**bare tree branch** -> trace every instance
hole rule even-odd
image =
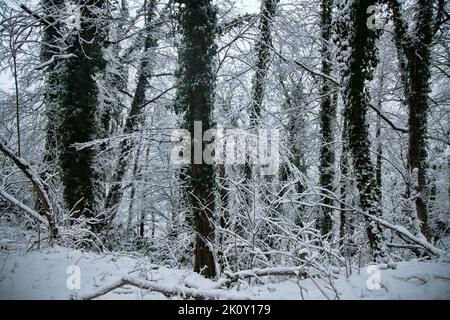
[[[15,164],[24,174],[28,178],[32,184],[44,209],[43,212],[48,222],[49,227],[53,238],[57,238],[58,231],[55,225],[54,218],[54,210],[49,196],[47,192],[47,188],[44,183],[25,160],[17,155],[7,146],[5,141],[0,140],[0,149],[8,158],[12,160]]]
[[[219,289],[215,289],[205,290],[189,288],[184,286],[167,286],[159,284],[158,283],[144,280],[131,278],[132,277],[125,276],[119,280],[105,287],[94,293],[77,298],[80,300],[91,300],[106,294],[118,288],[128,285],[151,291],[162,293],[162,294],[172,296],[181,296],[185,298],[205,299],[214,300],[249,300],[250,298],[244,295],[237,293],[233,294]]]

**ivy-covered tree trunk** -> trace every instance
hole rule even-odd
[[[349,253],[348,249],[351,244],[350,238],[353,232],[352,219],[353,218],[349,215],[349,211],[346,211],[346,204],[348,200],[348,195],[351,190],[349,181],[350,161],[350,153],[348,139],[348,121],[345,117],[345,113],[344,111],[342,134],[341,132],[342,142],[340,161],[340,197],[341,201],[340,205],[339,222],[339,231],[340,245],[345,256]]]
[[[355,171],[357,187],[360,193],[359,202],[361,210],[374,216],[381,217],[382,213],[379,204],[379,194],[376,190],[377,186],[374,167],[371,162],[369,137],[367,119],[367,112],[369,100],[366,84],[372,78],[373,70],[377,62],[377,50],[375,44],[379,31],[373,28],[369,28],[367,21],[368,16],[366,12],[368,7],[376,4],[374,0],[344,0],[339,4],[340,16],[337,21],[337,25],[339,37],[339,59],[342,75],[342,91],[345,114],[348,124],[348,139],[349,147],[352,157],[352,163]],[[367,233],[370,245],[375,259],[385,256],[381,227],[377,223],[367,218]]]
[[[215,81],[214,68],[214,58],[216,54],[216,48],[214,40],[217,29],[216,11],[211,0],[190,0],[188,1],[180,1],[180,12],[179,16],[182,38],[179,50],[179,64],[177,74],[177,87],[175,108],[177,112],[184,115],[184,123],[193,138],[194,136],[194,124],[201,124],[201,134],[212,126],[211,114],[213,109],[214,99],[214,85]],[[214,237],[214,225],[212,220],[214,209],[214,173],[213,166],[205,163],[195,163],[195,145],[199,142],[193,141],[191,149],[192,160],[186,171],[188,179],[187,185],[196,233],[195,258],[194,271],[202,274],[207,277],[213,277],[217,274],[212,244]]]
[[[45,83],[44,90],[44,101],[46,122],[45,133],[45,146],[43,158],[44,167],[39,177],[46,182],[44,187],[51,186],[55,181],[55,176],[57,172],[57,154],[58,150],[57,145],[57,129],[60,122],[59,100],[60,82],[61,63],[53,57],[65,53],[63,52],[64,44],[62,39],[61,26],[62,28],[61,13],[64,9],[64,0],[42,0],[43,17],[45,18],[46,23],[42,23],[42,43],[40,49],[40,57],[43,64],[48,64],[44,70],[44,79]],[[36,207],[41,214],[44,214],[42,205],[37,198]],[[48,63],[53,59],[53,63]],[[55,211],[55,219],[57,218]]]
[[[420,232],[429,239],[428,224],[428,217],[426,195],[427,145],[427,128],[428,98],[431,60],[430,53],[430,47],[432,42],[433,0],[416,0],[415,30],[412,37],[408,36],[406,25],[401,14],[401,6],[398,0],[390,0],[389,3],[392,9],[395,34],[395,39],[404,81],[405,100],[409,108],[408,129],[408,169],[412,178],[411,185],[406,187],[413,190],[417,217],[420,223]],[[410,194],[409,189],[405,194]]]
[[[320,186],[324,189],[333,192],[335,152],[333,142],[334,138],[333,131],[333,125],[336,115],[336,105],[334,97],[331,91],[334,87],[328,80],[322,79],[320,94],[321,95],[320,110],[321,147],[320,154]],[[321,50],[322,68],[321,72],[325,75],[330,76],[332,71],[331,53],[329,49],[329,44],[332,34],[332,19],[331,15],[333,0],[322,0],[321,7],[322,48]],[[322,199],[324,205],[321,209],[321,215],[319,219],[319,225],[322,235],[328,235],[332,230],[332,209],[330,208],[333,204],[332,198],[326,194]]]
[[[80,15],[80,24],[75,26],[70,41],[71,46],[66,50],[75,56],[65,61],[63,77],[64,88],[61,92],[60,102],[61,120],[58,130],[58,135],[60,142],[59,158],[60,162],[66,207],[72,211],[72,218],[77,218],[81,216],[94,217],[96,203],[95,172],[93,167],[94,149],[86,148],[77,151],[72,144],[86,142],[96,139],[98,130],[98,104],[96,74],[104,68],[104,62],[102,54],[103,32],[101,23],[104,1],[94,0],[78,1],[75,7]],[[100,229],[101,225],[97,223],[96,230]]]

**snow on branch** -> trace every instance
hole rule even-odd
[[[401,236],[404,241],[408,241],[417,245],[424,249],[437,257],[445,256],[446,252],[445,251],[434,246],[427,241],[425,237],[415,236],[404,227],[402,226],[392,224],[385,220],[365,212],[340,200],[336,195],[332,194],[334,200],[346,206],[352,210],[378,223],[384,227],[392,230]],[[340,208],[334,208],[340,211]]]
[[[332,83],[333,85],[338,86],[340,85],[339,81],[336,79],[317,70],[315,70],[311,67],[299,61],[293,59],[289,59],[284,56],[274,48],[270,47],[275,54],[284,62],[292,62],[299,67],[300,67],[308,72],[314,76],[318,76]]]
[[[420,246],[426,250],[430,253],[438,257],[445,255],[445,251],[441,250],[442,249],[437,248],[428,242],[427,242],[425,238],[422,238],[415,236],[405,228],[401,226],[394,225],[382,219],[367,213],[360,211],[359,212],[368,218],[373,220],[377,222],[381,225],[396,232],[404,237],[410,241]]]
[[[48,226],[48,221],[45,219],[35,211],[12,196],[2,189],[0,189],[0,195],[1,197],[17,206],[26,212],[28,215],[44,224],[44,225]]]
[[[57,235],[57,229],[54,223],[54,210],[48,194],[47,189],[44,183],[27,162],[22,158],[16,155],[13,150],[10,149],[2,139],[0,139],[0,149],[8,158],[12,160],[15,164],[24,174],[28,178],[32,184],[44,209],[42,213],[46,218],[52,235],[55,238]],[[11,201],[11,198],[5,196],[2,191],[2,196],[7,199]],[[25,211],[31,214],[29,210],[26,210],[21,206]],[[12,202],[17,205],[17,201]]]
[[[80,300],[91,300],[106,294],[118,288],[128,285],[151,291],[162,293],[162,294],[172,296],[181,296],[185,298],[205,299],[212,300],[249,300],[250,297],[237,293],[227,293],[226,291],[219,289],[195,289],[184,286],[168,286],[145,280],[137,279],[126,276],[119,280],[105,287],[94,293],[77,298]]]
[[[234,19],[228,22],[221,23],[218,27],[218,33],[222,35],[228,32],[234,28],[239,27],[244,24],[249,23],[247,24],[252,24],[257,20],[258,16],[259,15],[246,13],[247,14],[241,15],[240,15]]]
[[[291,62],[305,70],[312,75],[320,77],[323,79],[328,81],[339,88],[341,85],[338,80],[317,70],[297,60],[293,59],[289,59],[282,55],[282,54],[272,47],[270,47],[275,54],[284,62]],[[403,133],[408,133],[408,129],[396,126],[385,114],[372,104],[370,103],[367,105],[382,118],[381,119],[385,122],[395,131]],[[450,146],[450,142],[441,138],[433,136],[426,136],[426,138],[443,143]]]
[[[46,67],[53,64],[56,60],[58,60],[67,59],[72,58],[77,56],[74,54],[62,54],[58,55],[53,55],[49,60],[42,63],[38,65],[35,69],[38,70],[44,69]]]
[[[217,287],[219,287],[230,284],[237,281],[254,277],[257,278],[265,276],[294,276],[298,277],[301,276],[306,277],[310,274],[306,270],[304,264],[303,266],[287,267],[277,267],[260,269],[258,268],[250,270],[242,270],[235,273],[225,273],[226,278],[220,279],[217,283]]]
[[[80,300],[90,300],[104,295],[118,288],[128,285],[160,293],[171,296],[181,296],[185,298],[205,299],[214,300],[229,300],[250,299],[250,297],[236,293],[230,293],[221,288],[225,286],[238,281],[250,278],[257,278],[267,276],[287,276],[304,277],[313,276],[306,269],[305,265],[302,266],[266,268],[262,269],[257,268],[249,270],[242,270],[235,273],[225,273],[225,277],[220,279],[207,288],[202,288],[189,283],[179,286],[165,286],[152,281],[137,279],[126,276],[102,288],[94,293],[79,297]]]

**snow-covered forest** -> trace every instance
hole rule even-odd
[[[443,0],[0,0],[0,299],[450,299],[450,4]]]

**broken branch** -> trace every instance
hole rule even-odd
[[[159,284],[155,282],[137,279],[126,276],[119,280],[105,287],[94,293],[80,297],[79,300],[91,300],[106,294],[118,288],[128,285],[152,291],[161,293],[165,295],[176,296],[182,296],[188,298],[218,300],[240,300],[242,299],[249,300],[249,297],[239,294],[230,294],[224,291],[225,290],[215,289],[204,290],[198,289],[188,288],[184,286],[167,286]]]

